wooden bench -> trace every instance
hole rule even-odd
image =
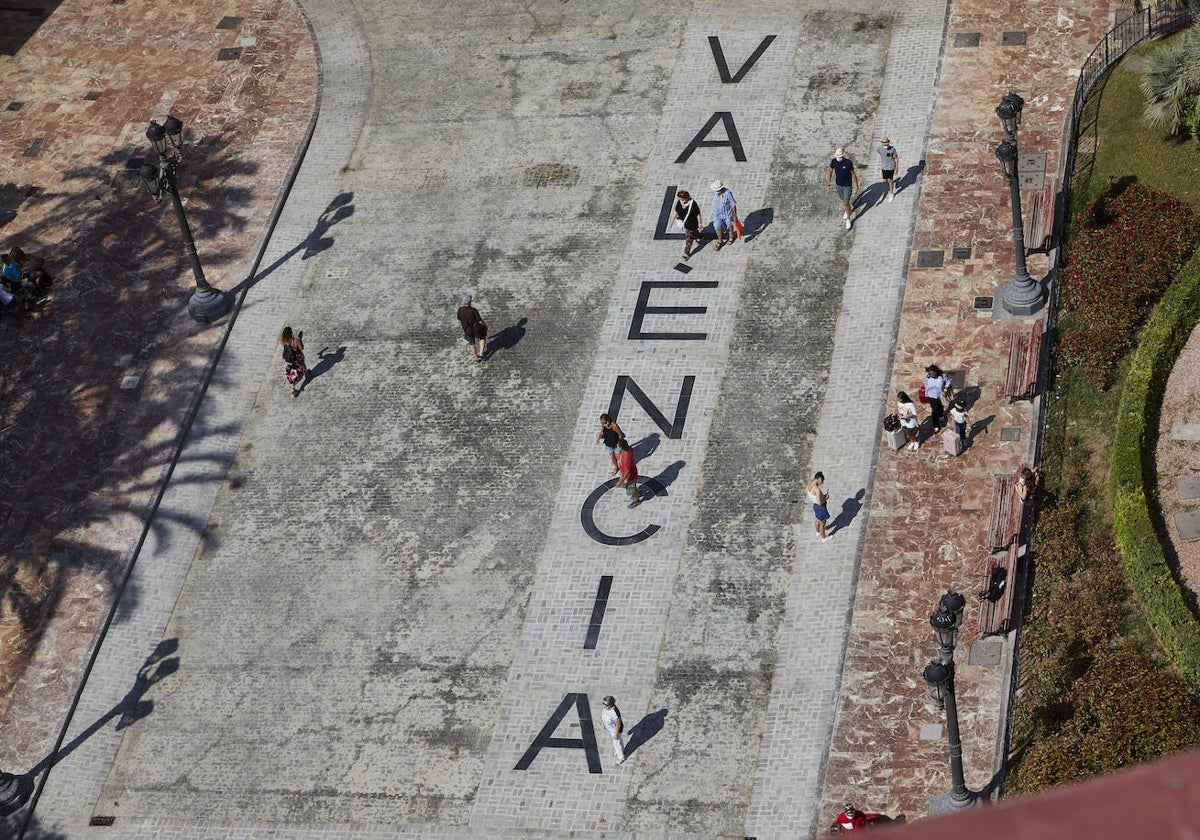
[[[1008,365],[1003,395],[1011,402],[1023,399],[1031,399],[1036,396],[1041,365],[1041,353],[1043,337],[1043,322],[1039,318],[1028,331],[1019,330],[1008,332],[1009,348]]]
[[[994,476],[994,494],[987,539],[987,547],[989,554],[1006,550],[1018,540],[1023,520],[1023,504],[1017,497],[1015,492],[1016,476],[998,474]]]
[[[1008,634],[1013,628],[1013,617],[1019,567],[1019,546],[1015,543],[1002,555],[987,555],[984,560],[983,587],[979,594],[979,637]]]
[[[1057,190],[1055,181],[1048,178],[1043,189],[1033,193],[1023,200],[1023,222],[1026,253],[1047,253],[1053,245],[1053,227],[1057,198]]]

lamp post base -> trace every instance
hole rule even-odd
[[[1000,299],[1003,309],[1008,313],[1015,316],[1030,316],[1040,311],[1045,306],[1047,295],[1044,286],[1031,278],[1022,280],[1015,279],[1000,287]]]
[[[232,306],[232,301],[228,294],[209,286],[201,288],[196,288],[191,297],[188,304],[189,315],[195,320],[202,323],[210,323],[222,317],[229,312]]]
[[[978,806],[986,801],[985,797],[975,792],[967,791],[965,798],[956,796],[953,792],[944,794],[929,799],[928,815],[933,816],[953,812],[964,809]]]
[[[19,776],[6,772],[0,772],[0,816],[8,816],[21,808],[28,802],[33,790],[33,780],[25,776]]]

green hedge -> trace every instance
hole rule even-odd
[[[1133,355],[1120,400],[1113,443],[1110,481],[1113,500],[1115,538],[1132,586],[1169,659],[1176,663],[1190,683],[1200,689],[1200,623],[1189,609],[1165,555],[1147,499],[1157,494],[1153,485],[1155,449],[1162,398],[1170,371],[1200,316],[1200,252],[1196,253],[1177,275],[1160,300],[1145,328]]]

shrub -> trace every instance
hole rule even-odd
[[[1023,756],[1014,776],[1014,789],[1030,790],[1102,774],[1182,750],[1200,741],[1200,707],[1187,684],[1172,669],[1164,668],[1132,646],[1095,649],[1096,661],[1073,683],[1072,714],[1051,730],[1044,731]]]
[[[1132,357],[1119,404],[1113,442],[1110,479],[1114,517],[1114,535],[1132,586],[1169,659],[1178,665],[1192,685],[1200,689],[1200,624],[1187,606],[1173,571],[1164,553],[1148,501],[1153,494],[1154,463],[1158,421],[1167,376],[1200,315],[1200,253],[1188,263],[1165,294],[1143,332],[1139,346]]]
[[[1134,183],[1114,182],[1085,210],[1065,258],[1061,287],[1062,334],[1057,348],[1060,364],[1079,365],[1085,377],[1097,388],[1106,388],[1115,363],[1129,346],[1150,304],[1193,250],[1200,236],[1194,211],[1177,198]]]

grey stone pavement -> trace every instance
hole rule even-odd
[[[805,836],[829,819],[817,811],[864,517],[854,517],[830,544],[815,541],[803,485],[814,469],[825,470],[833,497],[868,503],[917,190],[870,210],[848,234],[823,184],[831,147],[843,143],[860,162],[865,186],[877,178],[872,140],[883,130],[916,162],[935,93],[946,4],[921,0],[885,15],[874,2],[693,4],[457,4],[450,20],[438,4],[304,2],[322,54],[321,113],[303,167],[263,260],[268,266],[303,240],[332,201],[345,207],[323,254],[283,264],[248,294],[134,572],[141,600],[106,639],[65,738],[87,735],[49,774],[34,814],[46,837],[145,837],[630,836]],[[719,253],[709,243],[679,272],[680,243],[653,238],[667,187],[688,187],[708,208],[714,176],[730,184],[755,236]],[[618,490],[602,493],[608,463],[594,440],[597,414],[608,409],[620,376],[633,380],[618,415],[647,475],[664,490],[632,512]],[[87,731],[125,696],[146,656],[164,639],[176,644],[180,667],[145,692],[153,711],[125,728]],[[303,330],[317,378],[295,401],[282,384],[275,337],[284,322]],[[471,363],[452,317],[462,291],[472,290],[497,343],[488,363]],[[598,717],[600,696],[616,694],[637,748],[617,767]],[[717,112],[732,114],[745,161],[727,145],[696,148],[684,163],[675,161]],[[644,333],[705,333],[703,340],[629,337],[640,297],[652,307],[704,307],[703,311],[644,314]],[[721,83],[710,38],[716,36],[733,75],[769,35],[775,37],[737,84]],[[561,703],[568,712],[525,769],[515,769]],[[585,646],[599,586],[611,585],[594,646]],[[586,730],[573,702],[585,697],[598,748],[590,773]],[[208,517],[201,537],[176,524],[180,512]],[[653,531],[640,541],[600,542]],[[719,122],[707,139],[727,140]]]

